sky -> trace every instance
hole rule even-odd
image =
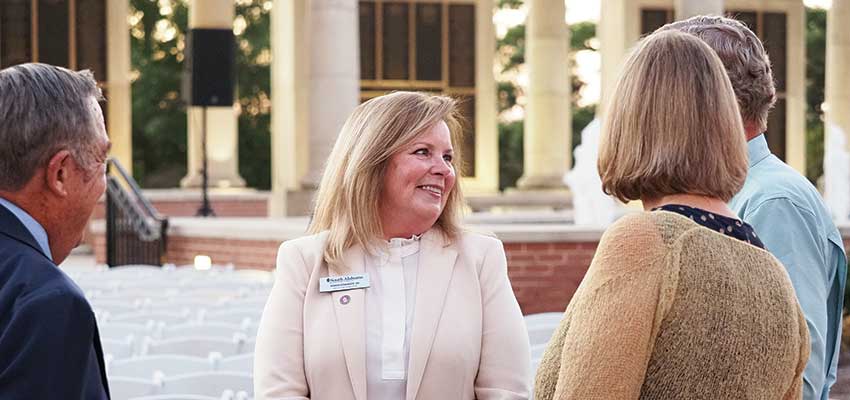
[[[579,95],[579,105],[586,105],[598,102],[600,87],[599,77],[600,61],[598,52],[584,51],[576,54],[578,75],[587,84]],[[570,24],[585,21],[598,21],[599,17],[601,0],[566,0],[566,22]],[[496,26],[497,34],[500,38],[511,27],[523,22],[526,16],[526,11],[524,7],[517,10],[499,10],[494,15],[494,22]],[[803,0],[805,5],[811,7],[829,8],[833,0]],[[521,72],[516,80],[522,85],[527,81],[527,77]]]

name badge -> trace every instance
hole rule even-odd
[[[370,282],[368,273],[364,273],[362,274],[357,274],[333,277],[323,277],[319,279],[320,289],[319,287],[320,292],[332,292],[366,288],[370,287]]]

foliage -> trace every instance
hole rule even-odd
[[[498,0],[498,5],[497,3],[498,8],[505,8],[516,9],[520,7],[523,3],[523,0]]]
[[[185,1],[131,0],[132,31],[131,42],[132,68],[138,77],[133,83],[133,153],[134,175],[143,187],[175,187],[186,173],[187,160],[187,129],[186,106],[180,93],[183,62],[183,51],[188,23],[188,8]],[[239,169],[248,186],[266,189],[270,187],[270,49],[270,9],[264,6],[269,0],[239,0],[236,6],[236,20],[245,22],[244,30],[237,37],[236,65],[237,69],[237,101],[241,112],[239,118]],[[163,3],[169,3],[167,7],[162,7]]]
[[[824,102],[826,26],[827,20],[825,10],[818,8],[806,8],[806,111],[805,115],[806,123],[806,177],[814,183],[823,175],[824,136],[823,112],[820,105]]]
[[[502,190],[516,185],[516,181],[522,176],[524,158],[523,149],[523,120],[498,124],[499,138],[499,189]]]
[[[268,0],[243,1],[237,3],[236,18],[244,18],[247,24],[243,33],[237,37],[237,46],[238,50],[236,54],[238,95],[241,112],[239,118],[239,171],[249,187],[266,190],[271,188],[271,137],[270,133],[271,113],[270,63],[271,59],[270,34],[270,12],[264,5]]]
[[[181,84],[182,52],[178,48],[182,45],[188,20],[188,9],[184,3],[175,2],[170,15],[161,16],[158,2],[150,0],[131,0],[131,15],[141,16],[131,28],[131,59],[134,72],[138,77],[132,85],[133,169],[135,177],[144,187],[175,187],[182,176],[186,175],[187,123],[185,107],[179,91]],[[155,35],[157,24],[168,25],[174,30],[172,34],[164,37]]]
[[[504,78],[498,82],[498,95],[499,111],[503,112],[516,106],[518,100],[523,94],[522,89],[517,83],[515,77],[525,60],[525,24],[520,24],[510,28],[497,44],[497,58],[500,62]],[[573,150],[581,141],[581,131],[595,116],[595,106],[579,107],[576,101],[579,93],[585,84],[576,74],[575,52],[582,50],[597,51],[591,44],[596,35],[596,24],[592,22],[581,22],[570,26],[570,54],[568,62],[571,73],[572,102],[571,106],[572,118],[572,142]],[[500,190],[515,186],[517,179],[523,174],[523,121],[512,121],[499,123],[499,186]],[[522,4],[522,0],[502,0],[498,4],[504,8],[517,8]]]

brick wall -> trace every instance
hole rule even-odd
[[[266,217],[268,214],[268,201],[264,199],[252,199],[248,200],[242,199],[215,199],[211,201],[211,206],[218,217]],[[151,202],[153,206],[161,215],[171,217],[190,217],[195,216],[201,205],[200,199],[196,200],[155,200]],[[92,219],[103,219],[105,215],[105,206],[102,201],[96,206]]]
[[[508,263],[508,273],[515,294],[524,314],[554,311],[563,311],[583,278],[590,264],[597,246],[597,242],[580,242],[578,243],[506,243],[505,247]]]
[[[505,247],[508,263],[508,273],[515,293],[524,314],[552,311],[563,311],[582,279],[589,265],[597,246],[596,242],[581,242],[579,243],[507,243]],[[281,242],[272,240],[238,240],[223,238],[201,238],[170,236],[166,258],[166,262],[178,265],[192,264],[195,255],[201,254],[210,256],[214,264],[225,265],[231,263],[239,268],[256,268],[269,270],[274,268],[277,250]],[[99,263],[105,262],[105,237],[97,234],[94,238],[94,247],[96,258]]]
[[[516,296],[524,314],[564,310],[584,276],[596,250],[598,243],[594,241],[568,242],[535,243],[513,242],[505,243],[509,277]],[[231,263],[240,268],[256,268],[269,270],[274,268],[277,250],[280,242],[276,240],[245,240],[226,238],[205,238],[170,236],[166,261],[178,265],[191,264],[195,255],[200,254],[211,256],[213,263],[223,265]],[[94,236],[94,248],[97,261],[101,263],[105,262],[105,237],[100,234]],[[850,238],[845,238],[845,248],[850,250]]]

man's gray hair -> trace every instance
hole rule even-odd
[[[44,164],[58,151],[68,149],[79,163],[92,163],[98,122],[91,106],[91,99],[102,100],[101,92],[91,72],[87,70],[76,72],[64,68],[43,64],[30,63],[13,66],[0,71],[0,190],[13,192],[21,189],[33,176],[36,170]]]
[[[745,125],[755,125],[761,134],[767,127],[767,117],[776,100],[776,91],[769,58],[760,39],[745,24],[730,18],[714,16],[696,16],[686,20],[674,22],[661,27],[657,31],[677,30],[697,36],[715,50],[724,65],[738,100],[742,119]]]

